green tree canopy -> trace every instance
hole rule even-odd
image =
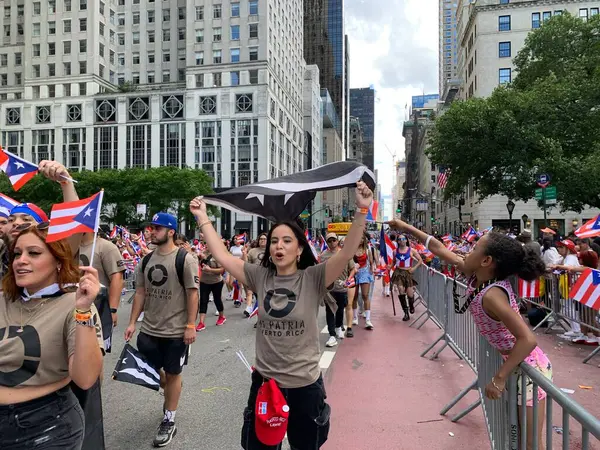
[[[549,172],[558,191],[558,200],[563,208],[579,211],[587,205],[600,207],[600,104],[600,17],[594,17],[587,22],[566,14],[553,18],[529,34],[524,46],[515,59],[518,75],[511,85],[498,87],[489,98],[474,98],[452,104],[446,113],[437,118],[430,137],[428,153],[433,163],[448,167],[451,173],[444,196],[459,195],[470,181],[474,183],[481,199],[500,193],[513,199],[528,200],[534,197],[536,175]]]
[[[162,167],[149,169],[135,169],[88,171],[71,174],[78,181],[76,188],[80,198],[86,198],[104,188],[104,197],[103,220],[125,225],[139,225],[157,212],[179,207],[178,215],[179,219],[191,219],[188,209],[189,202],[194,196],[212,193],[212,179],[202,170],[182,169],[171,167]],[[16,193],[11,187],[7,177],[0,175],[0,191],[21,202],[33,202],[49,213],[53,204],[63,201],[59,184],[37,175]],[[136,204],[147,204],[147,217],[141,217],[136,214]],[[109,209],[107,205],[115,205]]]

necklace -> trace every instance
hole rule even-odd
[[[22,333],[24,330],[24,326],[28,325],[31,320],[36,317],[37,313],[44,306],[48,299],[49,298],[45,298],[38,304],[31,308],[27,308],[22,304],[24,304],[23,300],[19,300],[20,312],[20,326],[17,330],[18,333]],[[23,318],[23,310],[25,310],[30,316],[27,321],[27,323],[24,323]]]

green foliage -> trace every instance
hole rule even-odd
[[[562,208],[579,211],[587,205],[600,208],[600,178],[598,174],[600,165],[600,17],[595,17],[586,22],[565,14],[553,18],[538,29],[530,33],[523,48],[514,60],[519,73],[511,86],[498,87],[488,99],[472,98],[463,102],[455,102],[444,115],[436,119],[435,126],[430,135],[428,154],[434,163],[451,168],[451,173],[444,196],[460,195],[469,182],[473,182],[481,199],[497,194],[526,201],[534,197],[536,175],[543,172],[549,173],[558,191],[558,200]]]
[[[125,225],[140,225],[155,213],[177,207],[179,220],[186,219],[189,223],[192,218],[188,208],[189,201],[196,196],[210,193],[212,180],[203,170],[181,169],[171,167],[162,167],[145,170],[141,169],[86,171],[71,174],[78,181],[76,188],[80,198],[88,197],[104,188],[104,204],[102,220]],[[39,175],[30,181],[18,192],[13,191],[7,177],[0,176],[0,191],[19,201],[33,202],[49,213],[52,204],[62,201],[60,186]],[[147,204],[147,217],[141,217],[136,214],[136,204]],[[217,212],[211,209],[213,215]]]

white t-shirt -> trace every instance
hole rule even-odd
[[[234,256],[241,259],[243,253],[242,246],[232,246],[230,250],[230,253]]]
[[[576,254],[568,254],[564,259],[563,265],[565,266],[576,267],[580,266],[579,260]]]
[[[556,248],[552,247],[550,247],[550,248],[542,252],[542,259],[544,263],[548,266],[549,265],[558,265],[562,259]]]

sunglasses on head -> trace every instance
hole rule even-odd
[[[35,226],[38,230],[43,231],[47,230],[49,227],[49,222],[43,222],[37,223],[31,222],[27,222],[18,225],[14,228],[16,231],[21,232],[29,229]]]

